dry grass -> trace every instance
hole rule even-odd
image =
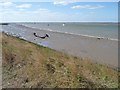
[[[104,65],[92,63],[89,59],[85,59],[79,58],[65,54],[65,53],[60,52],[41,46],[22,40],[3,34],[2,40],[3,40],[2,44],[2,48],[3,52],[2,51],[3,63],[3,87],[8,88],[12,87],[17,88],[23,88],[23,87],[27,88],[31,87],[32,88],[40,88],[44,87],[55,88],[61,87],[59,88],[97,88],[101,87],[106,88],[117,88],[118,86],[118,72],[115,70]]]

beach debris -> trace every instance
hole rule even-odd
[[[45,33],[46,37],[50,37],[50,35],[46,33],[46,35]]]
[[[98,37],[97,39],[99,40],[104,38]]]
[[[34,36],[39,38],[44,39],[47,37],[49,37],[51,36],[46,33],[44,36],[40,36],[35,33],[33,33]]]
[[[97,39],[100,40],[99,36]]]

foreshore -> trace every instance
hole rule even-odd
[[[70,54],[74,56],[85,58],[89,58],[94,61],[97,62],[104,64],[106,64],[111,67],[119,67],[118,64],[118,41],[105,39],[101,38],[94,38],[80,35],[76,35],[65,33],[55,32],[39,29],[27,27],[22,25],[14,24],[11,24],[7,25],[3,25],[2,27],[2,31],[12,33],[13,35],[17,35],[21,38],[29,41],[35,43],[51,48],[56,50],[64,52]],[[33,33],[37,33],[38,35],[42,36],[47,33],[48,35],[49,33],[50,37],[45,39],[36,38],[33,34]]]

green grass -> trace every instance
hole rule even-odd
[[[44,87],[55,88],[59,87],[62,88],[117,88],[118,86],[118,74],[117,70],[115,70],[105,65],[102,65],[97,63],[93,63],[90,59],[86,58],[87,59],[80,58],[63,53],[46,47],[40,46],[30,42],[23,40],[10,36],[3,34],[2,41],[3,39],[2,46],[3,68],[3,87],[8,88],[12,87],[17,88],[30,88],[28,87],[35,88],[40,88]]]

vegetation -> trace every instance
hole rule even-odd
[[[115,70],[105,65],[103,65],[96,63],[92,63],[90,59],[86,58],[85,59],[76,57],[60,52],[51,49],[46,47],[40,46],[30,42],[23,40],[7,35],[3,34],[2,37],[2,63],[3,73],[2,71],[3,77],[3,88],[47,88],[45,87],[54,88],[118,88],[118,74],[117,70]]]

